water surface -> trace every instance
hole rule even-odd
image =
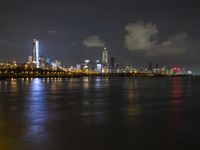
[[[56,79],[18,79],[0,80],[0,150],[65,150],[97,150],[134,149],[138,150],[143,149],[190,149],[194,147],[200,148],[199,140],[200,132],[200,80],[193,78],[145,78],[123,77],[84,77],[82,78]]]

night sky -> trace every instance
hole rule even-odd
[[[125,63],[129,62],[136,67],[146,67],[149,61],[167,66],[176,65],[180,65],[192,70],[200,72],[200,62],[199,58],[200,52],[200,5],[188,0],[187,2],[174,0],[170,1],[153,0],[149,1],[139,0],[92,0],[58,0],[54,1],[44,0],[36,0],[32,1],[26,0],[17,0],[15,1],[7,0],[0,3],[0,61],[9,61],[13,60],[22,61],[26,61],[28,56],[32,54],[32,39],[37,38],[40,43],[40,55],[43,55],[54,60],[58,59],[66,66],[79,63],[86,59],[101,59],[102,50],[105,45],[108,49],[109,56],[114,56],[117,62]]]

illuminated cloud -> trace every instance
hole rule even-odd
[[[88,47],[104,47],[105,46],[105,42],[101,40],[99,36],[93,35],[95,36],[91,36],[87,38],[83,41],[83,44]]]
[[[159,32],[156,26],[151,23],[150,22],[146,24],[143,22],[135,22],[137,23],[132,23],[125,26],[125,29],[127,33],[125,36],[125,47],[129,49],[130,50],[137,50],[144,51],[149,50],[154,47],[154,46],[156,43],[155,37],[158,32]]]
[[[181,32],[174,35],[170,37],[167,37],[166,40],[162,41],[155,40],[159,31],[156,26],[150,22],[145,24],[144,22],[135,22],[137,23],[132,23],[125,26],[126,33],[125,38],[125,47],[130,50],[134,51],[138,51],[142,52],[146,55],[150,56],[161,55],[180,54],[186,51],[188,47],[188,43],[187,40],[188,34],[185,32]]]

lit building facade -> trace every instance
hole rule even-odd
[[[32,63],[33,58],[31,57],[33,56],[28,56],[28,63]]]
[[[51,64],[53,68],[53,70],[56,70],[61,69],[61,62],[57,60],[56,61],[51,63]]]
[[[108,58],[108,53],[106,48],[104,48],[102,55],[102,73],[108,73],[109,69]]]
[[[39,62],[39,41],[37,39],[33,39],[33,48],[32,61],[36,66],[36,68],[39,68],[40,67]]]
[[[99,60],[96,60],[95,64],[96,66],[95,70],[99,73],[101,73],[102,69],[102,65]]]

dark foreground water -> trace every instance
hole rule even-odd
[[[132,149],[138,150],[145,149],[147,150],[152,149],[168,150],[173,149],[200,149],[200,79],[190,78],[150,78],[112,77],[108,78],[104,77],[85,77],[83,78],[59,79],[26,79],[0,80],[0,150],[97,150],[110,150],[121,149],[125,150]]]

